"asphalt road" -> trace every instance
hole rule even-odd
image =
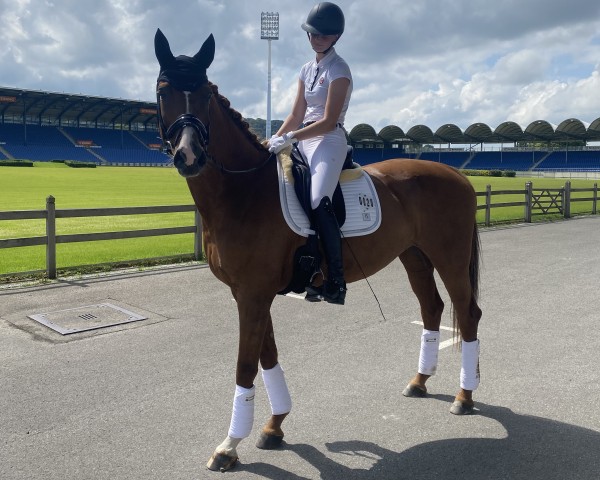
[[[562,222],[482,231],[483,262],[480,303],[484,313],[480,326],[482,382],[475,395],[477,410],[474,416],[456,417],[448,412],[459,383],[460,355],[451,345],[441,350],[438,374],[429,381],[430,397],[410,400],[400,394],[417,367],[420,331],[418,307],[399,260],[369,280],[384,314],[364,280],[350,286],[346,307],[308,303],[293,297],[277,297],[272,310],[280,354],[295,405],[284,425],[286,443],[280,451],[261,451],[253,445],[269,411],[262,380],[257,380],[256,419],[252,436],[239,446],[240,464],[225,476],[237,479],[496,479],[600,479],[600,338],[595,330],[600,320],[600,216]],[[221,478],[204,465],[226,434],[230,419],[237,345],[237,312],[229,291],[205,268],[186,266],[69,280],[44,285],[0,288],[0,480],[158,479],[163,480]],[[26,316],[91,305],[106,301],[149,318],[141,322],[63,337]],[[449,307],[442,322],[450,327]],[[452,336],[444,329],[442,341]]]

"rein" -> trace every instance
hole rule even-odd
[[[276,153],[272,152],[270,154],[264,162],[257,166],[252,168],[241,170],[233,170],[226,168],[223,164],[219,162],[213,161],[219,170],[224,173],[233,174],[243,174],[256,172],[266,166],[272,159],[276,157]],[[212,157],[211,158],[212,161]]]

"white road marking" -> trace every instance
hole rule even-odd
[[[289,293],[285,295],[285,296],[294,298],[304,300],[306,296],[298,294],[294,293]]]
[[[447,340],[440,342],[439,347],[440,350],[454,345],[454,339],[452,338]],[[452,327],[448,327],[441,325],[439,326],[440,330],[453,331]],[[417,325],[424,326],[423,322],[417,321],[413,321],[410,323]]]

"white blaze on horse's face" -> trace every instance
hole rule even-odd
[[[193,127],[184,127],[179,144],[178,144],[175,154],[180,153],[184,156],[185,160],[185,165],[190,166],[194,165],[195,159],[195,155],[193,151],[192,146],[194,131]]]
[[[188,126],[183,128],[181,138],[176,150],[176,153],[181,152],[185,159],[185,164],[188,166],[192,166],[195,160],[195,156],[193,151],[192,146],[194,131],[192,127]],[[190,96],[191,92],[187,91],[183,91],[184,95],[185,95],[186,109],[185,113],[187,114],[192,113],[190,109]]]

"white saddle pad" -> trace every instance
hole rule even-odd
[[[378,197],[371,178],[361,168],[352,170],[343,170],[340,179],[340,185],[345,201],[346,219],[341,231],[344,237],[353,237],[370,234],[377,230],[381,223],[381,209]],[[309,221],[297,197],[293,184],[294,180],[291,171],[291,160],[288,154],[283,152],[277,155],[278,159],[277,163],[279,183],[280,202],[285,219],[289,227],[297,234],[306,237],[311,233]]]

